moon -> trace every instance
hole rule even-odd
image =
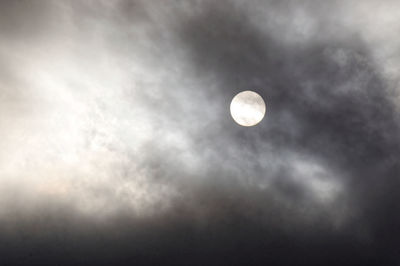
[[[257,93],[252,91],[246,90],[248,91],[243,91],[234,96],[230,105],[230,109],[231,115],[234,121],[238,124],[242,126],[249,127],[254,126],[260,122],[264,118],[266,110],[266,106],[264,101],[262,97]]]

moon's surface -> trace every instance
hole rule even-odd
[[[251,91],[244,91],[239,93],[233,98],[230,106],[230,110],[232,117],[236,123],[240,124],[239,125],[248,127],[253,126],[259,123],[263,118],[265,116],[266,108],[265,102],[261,96],[255,92]]]

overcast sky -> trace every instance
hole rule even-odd
[[[393,0],[335,1],[299,0],[184,0],[64,0],[56,1],[0,0],[0,264],[11,265],[386,265],[400,265],[400,161],[400,2]],[[260,94],[266,102],[266,117],[255,127],[241,127],[230,117],[229,106],[233,97],[243,90],[252,90]]]

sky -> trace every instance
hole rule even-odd
[[[400,27],[399,2],[394,0],[334,1],[296,0],[59,0],[0,0],[0,265],[386,265],[400,265],[400,161]],[[229,106],[235,94],[247,90],[256,91],[266,102],[266,116],[255,127],[243,127],[235,123],[230,114]]]

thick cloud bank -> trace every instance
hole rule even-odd
[[[399,243],[400,215],[397,210],[400,197],[400,132],[399,89],[400,68],[399,45],[400,16],[395,12],[400,6],[396,1],[261,1],[154,0],[76,1],[23,1],[0,1],[0,253],[5,265],[323,265],[396,265],[400,264]],[[229,105],[234,95],[243,90],[254,90],[263,97],[267,106],[266,117],[255,127],[240,127],[230,118]]]

